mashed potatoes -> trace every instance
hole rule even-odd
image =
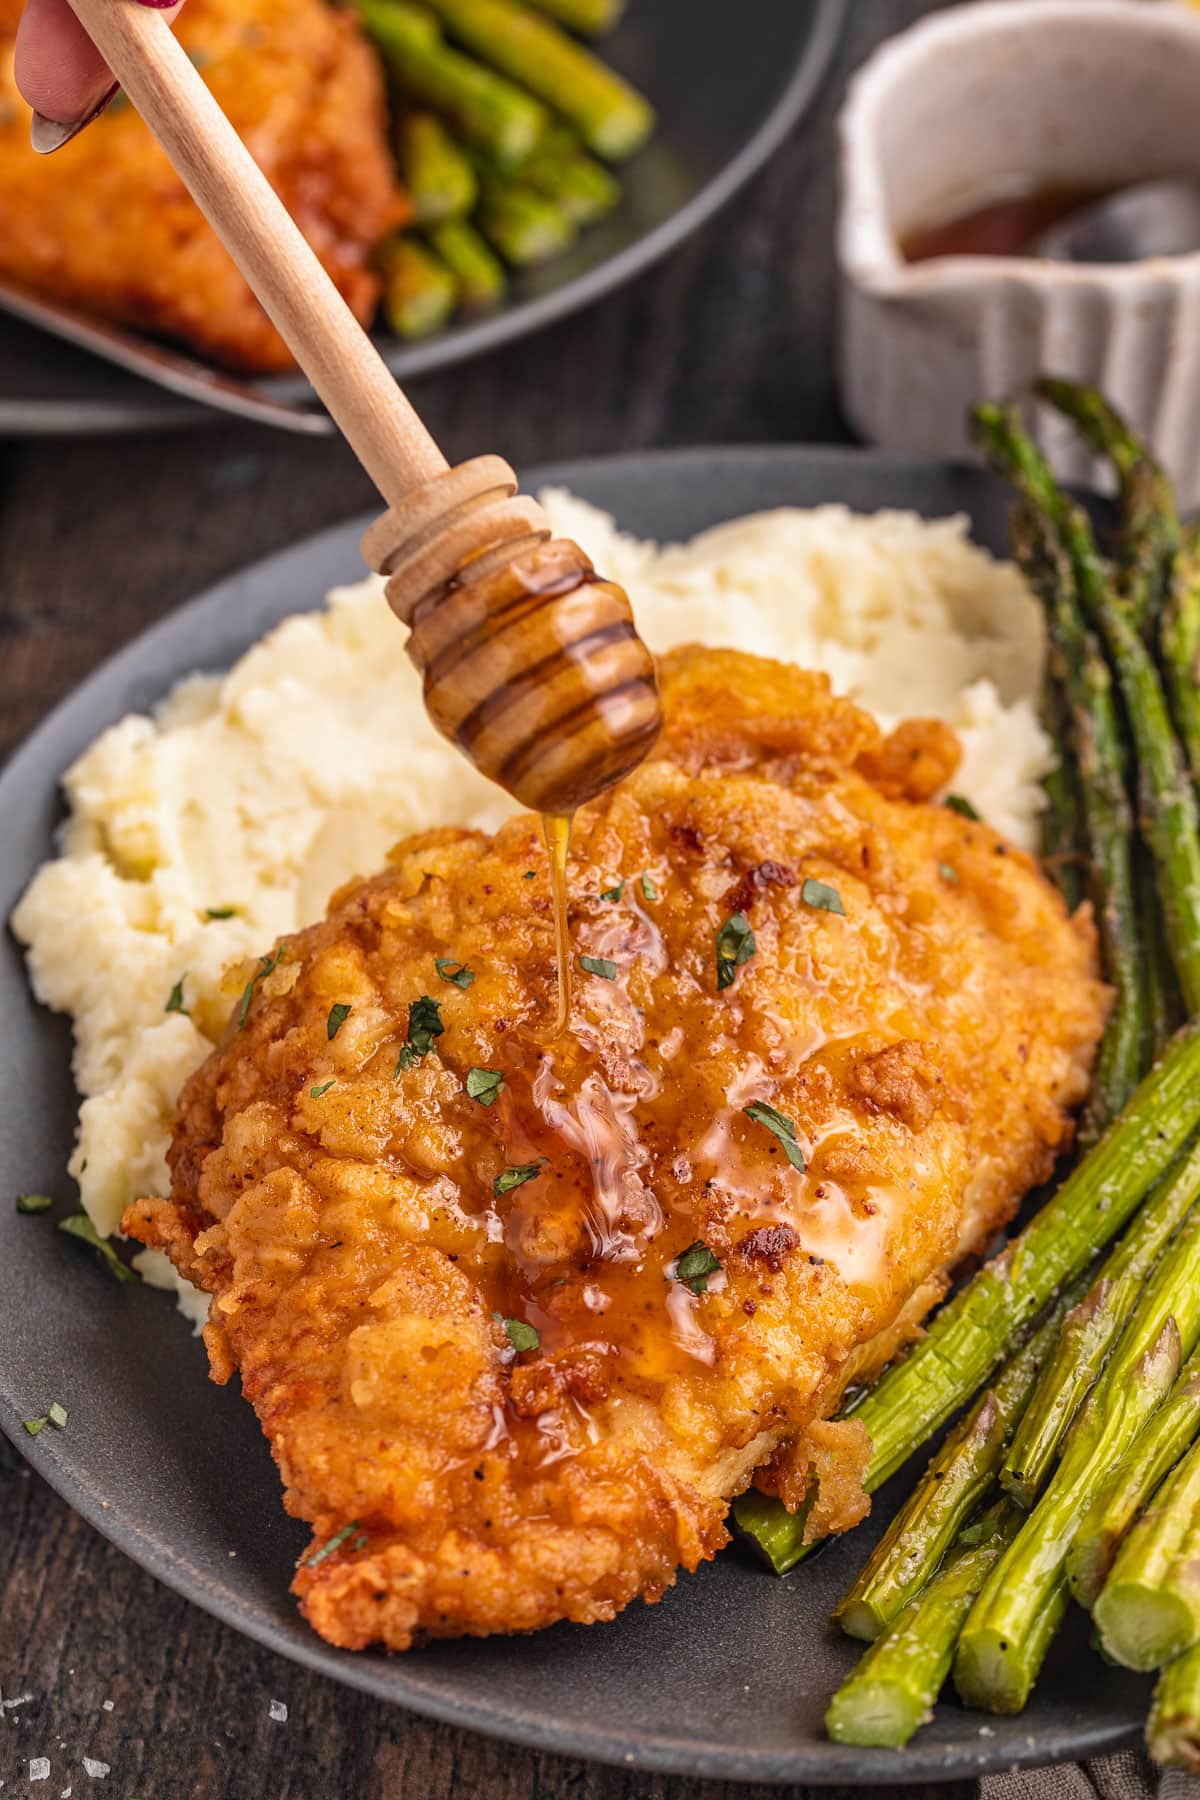
[[[252,957],[321,914],[331,890],[353,874],[373,872],[397,838],[439,822],[494,828],[513,804],[433,731],[378,580],[333,592],[324,612],[289,618],[222,676],[181,682],[153,718],[131,715],[105,733],[68,771],[60,857],[40,870],[13,916],[39,999],[74,1018],[74,1075],[83,1100],[71,1173],[100,1232],[113,1233],[129,1199],[168,1188],[165,1149],[177,1090],[219,1036]],[[580,541],[602,569],[631,592],[641,633],[657,652],[691,640],[749,650],[821,669],[887,723],[907,715],[937,715],[958,728],[966,754],[955,784],[998,829],[1030,846],[1049,749],[1032,707],[1044,655],[1039,611],[1016,571],[970,544],[962,519],[929,524],[908,513],[855,517],[841,507],[779,511],[727,523],[685,545],[663,549],[619,534],[610,519],[563,492],[545,496],[557,530]],[[138,1263],[150,1280],[177,1285],[165,1260],[144,1252]]]

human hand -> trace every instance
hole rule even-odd
[[[14,70],[18,88],[34,110],[31,138],[33,148],[43,155],[60,148],[102,112],[117,91],[118,85],[66,0],[27,0],[17,33]],[[183,0],[162,4],[162,0],[139,0],[174,19]]]

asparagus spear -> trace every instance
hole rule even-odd
[[[1069,1602],[1065,1555],[1100,1484],[1166,1396],[1177,1375],[1182,1355],[1190,1355],[1200,1334],[1200,1208],[1195,1208],[1164,1256],[1132,1312],[1104,1376],[1088,1399],[1045,1493],[987,1579],[963,1628],[955,1658],[955,1684],[966,1703],[1001,1712],[1018,1712],[1025,1703],[1054,1632]],[[1200,1193],[1200,1144],[1196,1142],[1181,1162],[1176,1179]]]
[[[1193,781],[1200,785],[1200,528],[1193,526],[1186,534],[1172,573],[1170,591],[1161,623],[1159,648],[1176,728],[1179,734]]]
[[[1169,1474],[1200,1431],[1200,1353],[1193,1353],[1180,1375],[1168,1401],[1143,1429],[1127,1454],[1106,1479],[1080,1526],[1067,1557],[1068,1578],[1073,1597],[1086,1607],[1093,1606],[1110,1571],[1120,1543],[1162,1481]]]
[[[464,312],[476,313],[491,309],[503,300],[507,280],[503,266],[474,226],[464,219],[449,219],[429,230],[429,242],[434,252],[450,270],[456,281],[458,304]]]
[[[607,66],[554,25],[515,0],[429,0],[449,32],[479,56],[532,91],[575,126],[590,149],[609,160],[621,161],[639,149],[654,128],[654,112],[643,96]]]
[[[981,1585],[1015,1529],[1020,1515],[1014,1506],[1001,1506],[960,1536],[941,1570],[872,1644],[830,1702],[825,1719],[828,1736],[837,1742],[863,1746],[902,1747],[931,1715],[931,1708],[948,1674],[959,1629]]]
[[[1159,1181],[1104,1264],[1083,1300],[1071,1313],[1020,1422],[1000,1474],[1001,1485],[1027,1510],[1033,1504],[1051,1471],[1067,1431],[1097,1377],[1156,1263],[1190,1210],[1196,1191],[1173,1170]]]
[[[985,404],[972,413],[977,433],[995,464],[1013,481],[1035,512],[1044,516],[1071,560],[1083,612],[1102,635],[1119,683],[1137,755],[1139,786],[1139,820],[1143,838],[1154,858],[1172,959],[1189,1016],[1200,1010],[1200,823],[1195,790],[1188,776],[1172,726],[1161,679],[1129,607],[1117,600],[1100,562],[1086,515],[1062,495],[1041,455],[1022,431],[1013,410]]]
[[[470,161],[436,115],[415,110],[402,116],[396,132],[398,167],[412,205],[415,224],[428,227],[469,214],[475,203],[478,183]]]
[[[890,1368],[854,1412],[872,1438],[873,1452],[863,1485],[872,1493],[987,1380],[1011,1342],[1053,1295],[1076,1278],[1121,1228],[1191,1134],[1200,1110],[1194,1091],[1200,1072],[1200,1026],[1197,1022],[1180,1031],[1118,1119],[1013,1242],[987,1264],[941,1309],[907,1357]],[[784,1573],[805,1555],[803,1515],[790,1515],[778,1500],[746,1495],[735,1506],[735,1519],[778,1573]]]
[[[1143,845],[1138,845],[1134,865],[1135,892],[1144,948],[1146,1037],[1144,1063],[1146,1067],[1159,1055],[1183,1016],[1182,1002],[1166,936],[1165,922],[1154,875],[1153,863]]]
[[[1048,672],[1043,685],[1041,712],[1043,727],[1052,741],[1057,759],[1042,781],[1046,804],[1042,822],[1042,860],[1046,870],[1061,892],[1069,912],[1074,913],[1084,897],[1084,823],[1079,772],[1071,740],[1070,715],[1063,686]]]
[[[420,242],[408,235],[398,235],[387,244],[380,256],[384,285],[383,308],[389,326],[397,335],[409,339],[424,337],[442,325],[453,311],[457,296],[457,285],[451,271]]]
[[[563,128],[551,130],[531,157],[521,165],[520,179],[560,206],[574,225],[582,227],[596,222],[614,209],[621,199],[621,186],[608,169],[581,150],[572,132]]]
[[[592,37],[600,35],[617,25],[625,10],[626,0],[531,0],[532,4],[570,29]]]
[[[1076,424],[1093,452],[1112,461],[1119,485],[1123,517],[1119,556],[1122,594],[1139,629],[1150,636],[1155,632],[1169,583],[1172,563],[1179,545],[1180,529],[1173,490],[1167,475],[1144,442],[1096,390],[1068,381],[1045,376],[1035,384],[1035,392]]]
[[[1038,1370],[1052,1346],[1067,1309],[1065,1300],[1013,1358],[948,1437],[832,1616],[848,1635],[870,1641],[878,1638],[928,1582],[964,1524],[992,1484],[1007,1442],[1032,1390]]]
[[[1133,824],[1127,789],[1127,758],[1108,665],[1080,615],[1075,567],[1043,517],[1026,503],[1013,516],[1013,540],[1016,556],[1045,608],[1054,674],[1061,681],[1070,713],[1088,847],[1092,896],[1101,938],[1104,974],[1116,991],[1080,1136],[1089,1145],[1124,1105],[1142,1073],[1146,1030],[1146,984],[1134,885]]]
[[[1119,1550],[1108,1579],[1095,1604],[1093,1615],[1103,1651],[1123,1666],[1143,1671],[1159,1668],[1200,1642],[1200,1445],[1195,1445],[1156,1493],[1149,1508],[1135,1524]]]
[[[1147,1745],[1154,1760],[1161,1765],[1200,1773],[1200,1647],[1195,1647],[1169,1663],[1162,1672],[1156,1686],[1146,1732]]]
[[[542,103],[496,72],[444,43],[436,20],[424,8],[404,0],[357,0],[361,20],[397,81],[418,100],[447,114],[462,137],[506,166],[520,161],[531,153],[550,120]]]
[[[564,210],[534,188],[520,180],[487,173],[481,177],[481,198],[475,221],[483,235],[508,263],[520,267],[539,263],[559,254],[575,240],[576,228]]]

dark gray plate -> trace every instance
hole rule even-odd
[[[895,1784],[1068,1759],[1115,1745],[1139,1724],[1149,1700],[1146,1682],[1106,1667],[1087,1649],[1081,1614],[1062,1635],[1031,1705],[1019,1719],[986,1719],[948,1702],[905,1754],[836,1749],[820,1733],[825,1699],[854,1661],[854,1648],[830,1629],[827,1615],[901,1491],[885,1489],[867,1526],[780,1582],[735,1551],[686,1578],[655,1608],[636,1604],[610,1626],[559,1626],[527,1639],[444,1644],[399,1658],[333,1651],[302,1623],[286,1588],[307,1533],[283,1515],[275,1470],[248,1406],[208,1383],[204,1355],[162,1293],[117,1285],[42,1218],[17,1217],[10,1198],[20,1191],[49,1191],[71,1208],[64,1170],[75,1116],[67,1028],[32,1002],[17,946],[5,940],[0,970],[0,1423],[45,1478],[104,1534],[162,1580],[240,1630],[315,1669],[426,1714],[551,1750],[703,1776],[779,1782]],[[148,707],[183,673],[225,666],[284,613],[308,606],[359,569],[360,520],[262,562],[166,619],[105,665],[46,720],[0,775],[0,821],[5,849],[0,908],[5,917],[35,866],[51,853],[59,774],[98,732],[128,710]],[[1004,498],[983,474],[860,451],[728,448],[640,455],[534,471],[529,482],[558,481],[615,512],[629,529],[669,540],[760,507],[841,500],[859,511],[902,505],[932,516],[967,510],[983,543],[1002,548]],[[70,1409],[68,1429],[29,1438],[20,1425],[57,1398]]]
[[[382,334],[377,340],[393,373],[402,381],[463,360],[545,326],[612,291],[671,250],[723,205],[779,145],[814,97],[834,51],[844,15],[842,0],[753,0],[750,18],[736,0],[637,0],[624,23],[603,43],[604,54],[653,98],[661,122],[652,143],[624,170],[625,199],[614,216],[582,234],[574,247],[544,267],[514,275],[507,305],[494,316],[456,326],[410,347]],[[44,435],[116,431],[201,422],[212,415],[24,324],[0,315],[0,434]],[[300,377],[262,384],[284,398],[310,392]]]

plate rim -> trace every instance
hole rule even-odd
[[[1110,1718],[1027,1736],[1000,1756],[982,1739],[913,1746],[901,1751],[837,1750],[836,1766],[803,1767],[804,1748],[756,1751],[721,1744],[544,1719],[535,1709],[491,1708],[485,1692],[463,1690],[451,1697],[427,1684],[422,1675],[398,1677],[406,1692],[395,1692],[401,1659],[341,1651],[313,1634],[285,1637],[273,1615],[262,1613],[252,1600],[210,1589],[185,1553],[102,1502],[45,1439],[26,1435],[9,1374],[0,1366],[0,1428],[21,1457],[101,1536],[165,1586],[227,1626],[279,1656],[401,1709],[523,1747],[629,1769],[704,1779],[827,1787],[851,1784],[887,1789],[1079,1759],[1115,1750],[1135,1738],[1138,1727]],[[41,745],[64,725],[70,712],[85,705],[93,689],[142,663],[149,648],[175,636],[206,609],[216,615],[241,584],[289,558],[301,559],[319,542],[337,538],[355,541],[375,515],[353,516],[247,563],[167,613],[109,656],[56,702],[0,765],[0,808],[30,770],[40,784]],[[586,485],[587,476],[614,472],[631,463],[681,470],[722,461],[746,465],[875,467],[883,476],[964,469],[963,463],[849,446],[759,443],[641,450],[537,465],[522,476],[527,487]]]
[[[709,221],[769,161],[814,101],[842,40],[849,13],[841,0],[814,0],[811,28],[788,81],[768,113],[738,151],[682,206],[623,249],[554,289],[417,345],[379,345],[383,359],[399,383],[413,380],[463,364],[585,309],[653,267]],[[178,401],[151,382],[135,375],[129,379],[161,399],[148,409],[141,393],[89,401],[0,398],[0,436],[53,437],[71,434],[102,436],[141,430],[176,429],[218,423],[228,415],[196,403]],[[265,393],[290,402],[315,397],[308,381],[300,374],[265,378],[259,384]]]

